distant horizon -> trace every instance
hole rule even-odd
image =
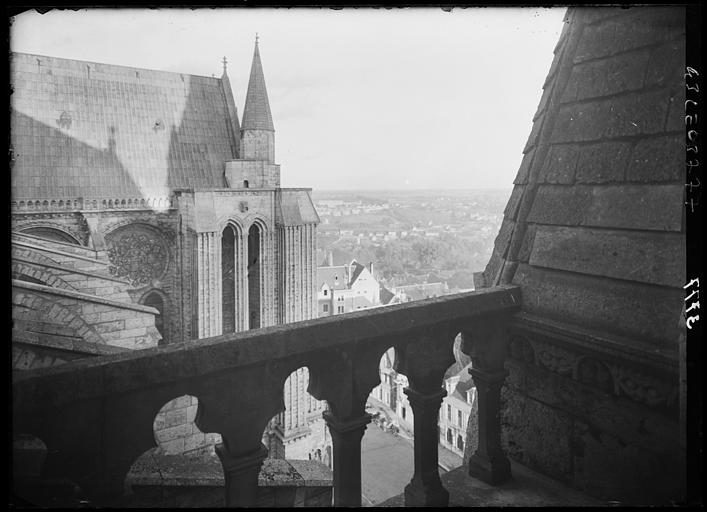
[[[374,188],[360,189],[347,189],[319,188],[311,187],[312,193],[319,192],[334,192],[338,193],[359,192],[425,192],[429,191],[440,192],[456,192],[479,191],[506,191],[513,188],[513,182],[507,187],[481,187],[471,188],[469,187],[457,188],[402,188],[398,189],[394,188],[382,188],[378,189]]]

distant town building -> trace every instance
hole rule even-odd
[[[361,264],[353,259],[349,265],[318,267],[317,272],[317,281],[318,291],[317,296],[319,317],[341,314],[381,305],[380,296],[380,284],[372,273],[372,262],[367,266]],[[331,261],[331,252],[328,257]]]
[[[436,297],[445,295],[449,293],[449,289],[446,283],[438,282],[434,283],[417,284],[394,287],[392,291],[399,298],[400,302],[408,302],[410,301]]]

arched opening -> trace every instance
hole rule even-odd
[[[59,229],[48,227],[33,227],[31,228],[23,229],[20,233],[26,234],[53,241],[76,245],[81,245],[79,241],[72,236]]]
[[[283,399],[285,410],[272,418],[263,434],[263,444],[268,447],[269,457],[274,458],[301,460],[316,460],[325,464],[331,469],[331,450],[332,442],[330,433],[323,419],[322,415],[327,405],[325,401],[317,400],[307,392],[309,385],[309,368],[301,367],[292,372],[284,382]]]
[[[164,300],[160,294],[154,291],[147,294],[143,299],[142,303],[147,306],[155,308],[159,311],[159,315],[155,315],[155,326],[161,336],[161,340],[158,342],[158,346],[166,345],[169,341],[165,327],[165,322],[164,318],[165,312]]]
[[[249,182],[248,180],[244,180],[243,183],[243,187],[245,188],[249,188]]]
[[[261,327],[261,286],[260,286],[262,270],[261,245],[261,236],[262,232],[257,224],[253,224],[249,230],[248,235],[248,303],[249,329],[255,329]]]
[[[235,294],[236,286],[235,277],[236,273],[235,262],[236,239],[234,230],[231,226],[227,226],[222,233],[222,319],[222,330],[223,334],[236,332],[236,303]]]

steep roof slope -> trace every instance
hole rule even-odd
[[[132,197],[166,196],[174,188],[218,188],[226,186],[223,175],[225,161],[236,157],[236,139],[232,129],[238,122],[230,119],[229,109],[221,79],[18,53],[14,53],[11,60],[12,108],[12,195],[17,198]]]
[[[648,350],[673,352],[677,346],[685,276],[685,237],[683,206],[685,142],[684,124],[685,12],[683,7],[637,7],[626,9],[612,8],[570,9],[549,73],[499,234],[484,276],[485,284],[512,283],[521,285],[524,312],[610,334],[628,337]]]
[[[256,41],[243,115],[242,130],[265,130],[274,131],[274,127],[265,83],[263,70],[257,41]]]

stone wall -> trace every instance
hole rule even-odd
[[[678,323],[681,313],[685,275],[685,234],[683,212],[684,155],[684,86],[685,16],[683,7],[639,7],[631,8],[570,9],[543,92],[491,259],[484,273],[485,284],[514,283],[522,288],[523,311],[514,329],[510,374],[504,394],[504,441],[510,457],[604,499],[647,504],[667,503],[680,499],[684,460],[679,447],[678,380]]]

